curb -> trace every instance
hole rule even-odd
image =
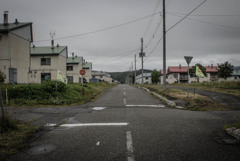
[[[175,108],[182,109],[184,108],[180,106],[176,106],[176,103],[165,98],[154,92],[152,92],[148,89],[147,88],[138,86],[138,88],[144,89],[145,90],[149,93],[151,93],[158,98],[164,102],[168,105]]]

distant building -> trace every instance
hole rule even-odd
[[[92,78],[95,82],[102,81],[110,83],[112,83],[113,80],[112,79],[110,74],[106,72],[100,71],[92,71]]]
[[[72,57],[68,58],[67,59],[67,67],[66,65],[67,74],[68,82],[71,83],[81,83],[82,81],[82,76],[80,75],[80,71],[83,67],[83,57],[79,56],[76,56],[72,55]]]
[[[236,67],[234,67],[233,73],[232,71],[230,78],[229,76],[227,79],[227,80],[234,81],[235,80],[239,80],[240,78],[240,66]]]
[[[169,66],[166,73],[166,82],[170,84],[175,83],[187,83],[188,79],[188,68],[187,66],[183,66],[179,65],[180,66]],[[217,81],[218,79],[217,73],[218,69],[218,67],[216,66],[210,65],[212,66],[204,66],[206,69],[206,74],[207,74],[205,78],[199,78],[199,82]],[[163,72],[161,69],[160,74],[160,81],[162,85],[163,83]],[[189,79],[189,83],[197,81],[196,80],[196,78],[194,77],[190,77]],[[190,65],[189,69],[192,68]]]
[[[33,83],[41,83],[45,81],[46,80],[57,80],[57,74],[58,70],[63,74],[66,76],[66,66],[68,51],[67,46],[58,46],[60,45],[55,46],[52,42],[52,46],[45,46],[37,47],[35,46],[31,47],[31,55],[30,74],[30,82]]]
[[[29,78],[30,56],[30,45],[33,40],[32,29],[32,24],[31,22],[25,23],[20,22],[16,19],[14,23],[8,23],[8,13],[6,10],[4,13],[4,22],[0,24],[0,69],[5,75],[6,80],[5,78],[6,83],[29,83]]]
[[[152,73],[143,73],[143,84],[151,84],[152,83],[151,74]],[[138,84],[142,84],[142,74],[141,74],[137,76],[136,77],[136,83]]]

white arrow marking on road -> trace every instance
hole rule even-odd
[[[128,158],[127,156],[128,161],[134,161],[133,148],[132,138],[131,133],[132,132],[128,131],[126,132],[127,140],[127,144]]]
[[[98,147],[100,145],[100,141],[99,140],[96,144]]]

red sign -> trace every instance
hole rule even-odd
[[[81,75],[85,75],[86,71],[83,69],[81,69],[80,72]]]

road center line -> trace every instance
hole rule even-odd
[[[132,140],[131,131],[127,131],[126,133],[127,139],[127,144],[128,158],[127,156],[128,161],[134,161],[133,149],[133,145]]]
[[[126,98],[123,98],[124,102],[124,106],[126,106]]]

